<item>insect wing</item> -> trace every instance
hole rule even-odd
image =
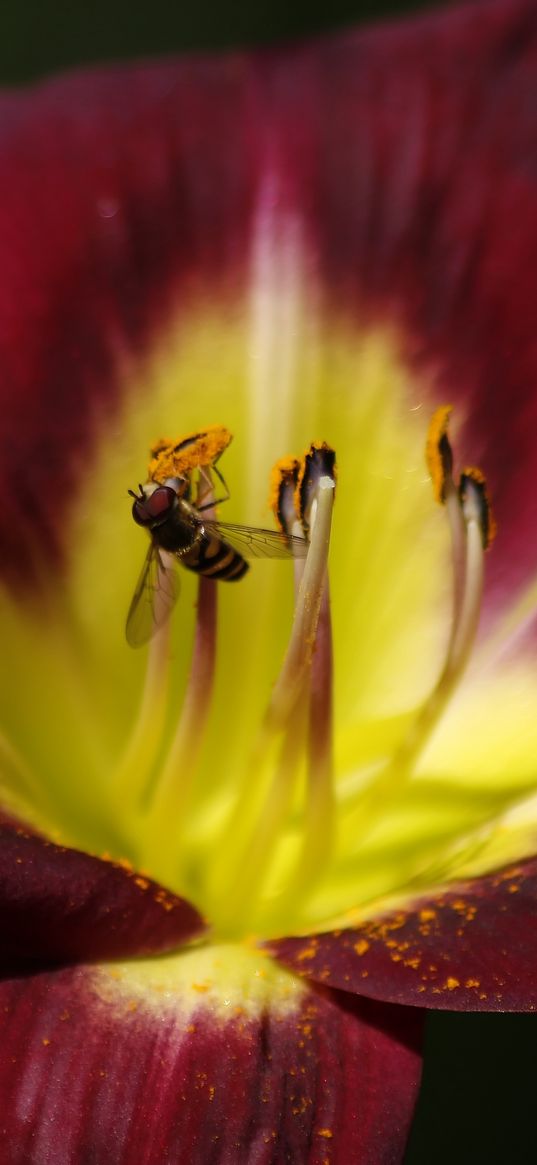
[[[227,523],[213,522],[203,520],[203,526],[206,533],[222,540],[240,553],[244,558],[259,557],[276,558],[305,557],[308,549],[308,544],[305,539],[294,536],[287,536],[282,532],[259,528]]]
[[[129,609],[126,624],[126,638],[130,646],[139,647],[146,643],[168,618],[179,594],[179,579],[172,561],[168,555],[166,561],[156,545],[152,543],[147,554]]]

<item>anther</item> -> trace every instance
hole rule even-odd
[[[301,464],[298,458],[288,456],[278,460],[274,466],[271,473],[269,499],[269,504],[272,510],[277,524],[283,533],[290,537],[303,537],[307,535],[297,513],[295,501],[299,477],[301,470]],[[297,597],[304,570],[305,558],[295,557],[294,564],[295,598]]]
[[[486,479],[481,470],[475,467],[467,467],[461,474],[459,486],[459,496],[465,521],[475,520],[480,527],[483,546],[485,550],[489,548],[496,534],[496,525],[487,492]]]
[[[446,492],[452,479],[453,461],[453,456],[448,434],[449,422],[453,407],[449,405],[442,405],[435,411],[430,421],[426,445],[426,462],[432,481],[435,500],[443,505],[446,501]]]
[[[228,429],[220,425],[212,425],[204,429],[179,438],[161,438],[150,448],[151,458],[148,469],[149,480],[161,481],[168,477],[187,477],[194,471],[203,468],[211,469],[231,442],[232,436]]]
[[[335,452],[323,441],[322,443],[312,443],[304,456],[298,475],[295,493],[295,509],[306,537],[310,528],[312,504],[316,498],[322,476],[330,479],[335,490],[336,473],[335,468]]]
[[[283,533],[289,536],[293,535],[302,536],[302,532],[295,505],[295,492],[298,482],[300,470],[300,461],[294,457],[283,457],[276,462],[271,473],[269,503],[277,524]]]
[[[464,584],[465,539],[466,535],[464,519],[457,489],[453,479],[453,455],[448,433],[448,428],[452,410],[452,406],[444,405],[436,410],[430,422],[426,444],[426,461],[432,483],[435,500],[445,507],[449,525],[451,542],[453,579],[453,613],[452,626],[454,626],[458,617]]]

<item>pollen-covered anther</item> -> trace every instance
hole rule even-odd
[[[453,456],[448,434],[448,428],[452,410],[452,405],[441,405],[434,413],[430,421],[426,445],[426,462],[432,482],[435,500],[441,504],[445,504],[448,484],[452,482]]]
[[[277,524],[283,533],[289,536],[302,533],[299,523],[295,502],[295,494],[300,471],[300,462],[296,457],[286,456],[278,460],[272,469],[270,481],[269,504]]]
[[[325,442],[312,442],[304,456],[299,471],[295,492],[295,510],[307,537],[312,523],[313,507],[322,477],[330,480],[335,488],[336,478],[336,462],[334,450]]]
[[[150,480],[162,481],[166,478],[187,476],[197,469],[213,467],[232,440],[232,433],[222,425],[211,425],[202,430],[176,438],[161,438],[153,444],[150,450],[151,458],[148,468],[148,476]]]
[[[434,412],[429,425],[425,452],[427,465],[431,478],[435,500],[445,507],[450,531],[452,558],[453,582],[453,627],[458,620],[464,587],[464,580],[466,549],[466,526],[459,495],[453,477],[453,454],[448,435],[448,426],[452,411],[452,405],[442,405]]]
[[[459,496],[466,523],[473,521],[477,522],[481,532],[483,546],[485,550],[489,548],[497,532],[497,527],[488,496],[486,478],[482,471],[476,467],[466,467],[461,474],[459,486]]]

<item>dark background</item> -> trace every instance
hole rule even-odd
[[[384,13],[394,13],[427,7],[427,0],[341,0],[262,0],[143,0],[27,0],[0,0],[0,81],[20,81],[85,62],[110,60],[199,48],[214,48],[272,41],[343,26],[353,21],[369,19]]]
[[[21,83],[39,76],[87,62],[100,62],[200,48],[205,49],[273,41],[345,26],[350,23],[382,18],[435,6],[425,0],[331,0],[256,0],[189,0],[147,0],[143,5],[123,0],[0,0],[0,83]],[[537,1098],[536,1094],[537,1016],[477,1016],[440,1013],[429,1018],[427,1026],[424,1083],[405,1165],[537,1165]]]

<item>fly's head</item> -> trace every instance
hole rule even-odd
[[[168,519],[180,500],[187,500],[190,492],[190,483],[188,478],[168,478],[162,483],[151,481],[143,485],[139,483],[138,492],[129,490],[129,495],[133,498],[132,513],[135,522],[151,531],[165,523]]]

